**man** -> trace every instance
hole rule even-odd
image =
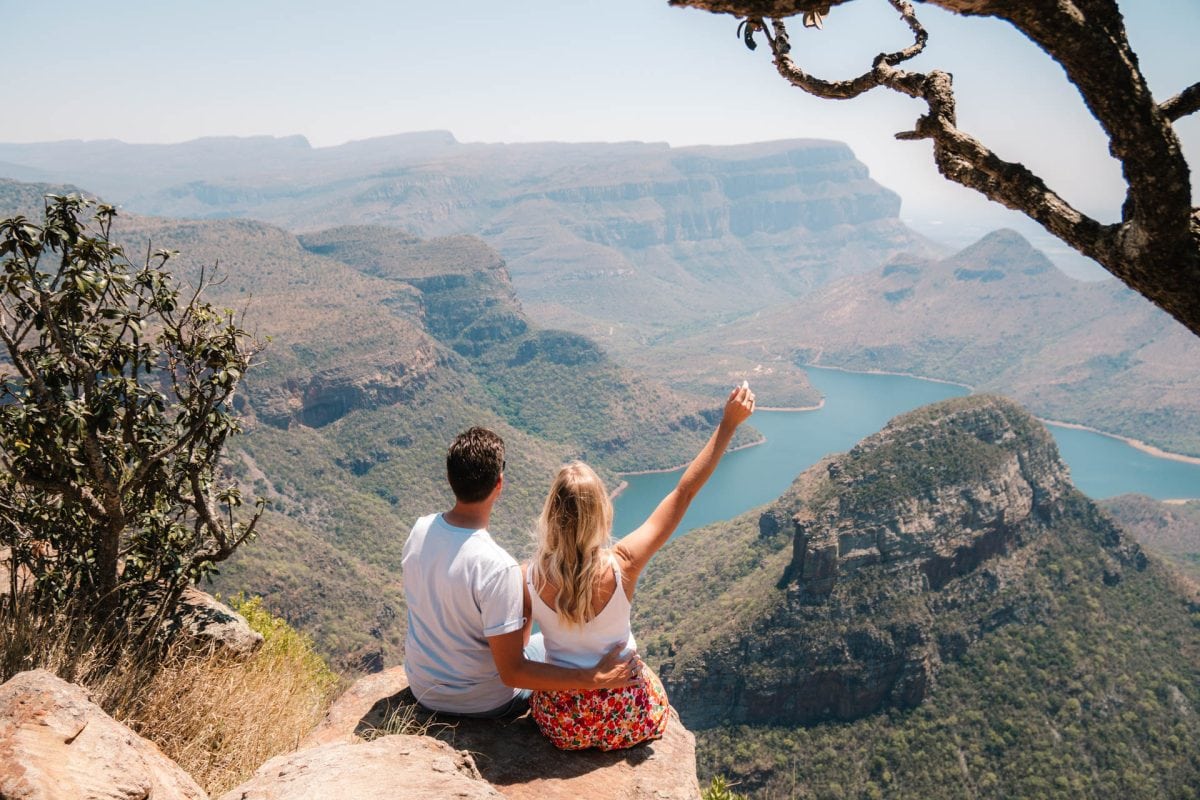
[[[490,430],[474,427],[457,436],[447,452],[447,477],[456,500],[452,510],[419,518],[405,544],[402,561],[408,613],[405,667],[410,686],[419,702],[430,709],[469,716],[494,717],[522,709],[531,690],[617,688],[634,683],[641,663],[636,655],[621,660],[619,645],[591,669],[572,669],[543,663],[544,654],[539,635],[530,643],[520,565],[487,533],[491,511],[504,488],[504,441]]]

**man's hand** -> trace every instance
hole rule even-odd
[[[623,644],[615,646],[593,667],[563,667],[538,661],[531,661],[525,657],[523,630],[487,638],[501,681],[507,686],[545,691],[565,691],[621,688],[637,684],[644,667],[636,653],[622,659]]]
[[[639,682],[643,666],[641,659],[636,652],[622,659],[622,652],[625,648],[625,644],[617,644],[598,662],[595,668],[595,678],[598,688],[614,689],[635,685]]]

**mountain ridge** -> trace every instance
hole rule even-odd
[[[57,166],[61,173],[113,195],[137,212],[180,217],[255,217],[302,232],[346,224],[381,224],[426,237],[468,233],[481,236],[503,254],[526,309],[540,324],[606,338],[605,349],[616,350],[671,331],[681,323],[701,324],[761,307],[763,296],[796,296],[833,277],[868,269],[902,250],[933,251],[933,246],[898,222],[899,196],[875,183],[845,144],[826,140],[783,140],[742,145],[672,148],[664,144],[598,143],[463,144],[434,138],[389,148],[385,140],[313,150],[290,167],[273,158],[179,159],[160,165],[152,153],[100,169],[94,159],[39,156],[34,145],[0,146],[0,160]],[[749,266],[736,276],[726,274],[725,265],[736,261]]]
[[[1200,642],[1195,615],[1200,608],[1180,592],[1172,570],[1152,558],[1072,485],[1046,428],[1008,399],[977,395],[943,401],[900,416],[844,454],[829,457],[802,474],[780,500],[728,522],[701,529],[667,545],[646,571],[635,610],[640,643],[697,738],[702,780],[724,773],[755,796],[831,797],[1104,796],[1118,789],[1138,798],[1180,794],[1200,773],[1200,761],[1181,744],[1200,721]],[[668,602],[672,596],[690,598],[686,607]]]

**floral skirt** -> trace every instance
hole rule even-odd
[[[531,712],[539,728],[560,750],[579,750],[594,747],[607,751],[627,748],[648,740],[660,738],[666,729],[670,714],[669,702],[660,680],[649,668],[643,666],[639,684],[620,689],[604,689],[573,691],[534,692],[529,701]]]

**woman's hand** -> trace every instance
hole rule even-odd
[[[616,545],[615,552],[621,561],[622,580],[636,586],[638,576],[654,553],[662,546],[677,528],[693,499],[711,475],[728,447],[738,425],[750,417],[753,411],[755,398],[747,383],[734,389],[727,400],[721,421],[706,444],[685,470],[676,487],[663,499],[645,522]]]
[[[742,386],[735,388],[731,393],[725,405],[722,424],[735,428],[751,416],[754,409],[755,398],[754,394],[750,389],[747,382],[743,382]]]

